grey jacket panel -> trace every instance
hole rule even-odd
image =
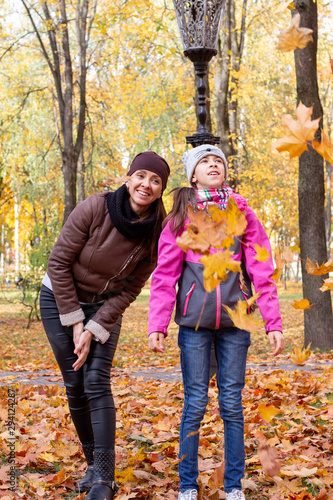
[[[179,325],[194,328],[197,326],[204,328],[213,330],[228,327],[234,327],[233,323],[223,306],[224,305],[234,308],[239,299],[246,300],[252,296],[251,283],[243,265],[242,268],[243,282],[245,283],[247,291],[242,290],[240,273],[229,273],[229,277],[226,281],[222,281],[214,291],[210,292],[206,292],[203,283],[203,265],[199,263],[185,262],[182,275],[179,281],[179,286],[177,296],[175,322]]]

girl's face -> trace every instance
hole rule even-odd
[[[191,182],[195,184],[198,190],[209,189],[220,189],[225,179],[225,167],[222,159],[217,156],[213,155],[208,155],[200,160],[196,166],[192,177]]]
[[[137,215],[141,215],[148,210],[149,206],[158,198],[162,195],[162,179],[154,172],[147,170],[136,170],[129,178],[126,184],[127,184],[130,204],[132,209]]]

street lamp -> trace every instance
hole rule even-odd
[[[191,136],[186,137],[186,142],[194,147],[203,144],[217,144],[220,139],[209,132],[206,126],[207,111],[206,104],[206,90],[205,77],[208,71],[209,62],[217,52],[217,43],[225,0],[173,0],[176,15],[184,49],[184,55],[192,61],[198,78],[198,118],[199,126],[198,131]]]

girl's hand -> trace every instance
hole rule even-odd
[[[79,322],[73,325],[73,340],[75,347],[76,348],[77,348],[81,336],[83,332],[84,328],[83,322]]]
[[[272,356],[276,356],[282,352],[285,346],[285,341],[282,332],[278,331],[272,331],[268,333],[268,337],[270,342],[271,347],[274,351]]]
[[[149,347],[152,351],[157,352],[164,352],[164,333],[160,332],[154,332],[149,335],[148,341]]]
[[[75,354],[77,354],[78,358],[74,364],[72,365],[75,371],[79,370],[82,367],[86,360],[90,350],[90,345],[93,337],[92,333],[88,330],[84,330],[80,337],[80,338],[79,342],[74,351]]]

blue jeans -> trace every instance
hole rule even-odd
[[[245,376],[247,352],[250,345],[250,333],[234,327],[222,329],[214,331],[202,329],[194,329],[180,326],[178,342],[181,352],[181,361],[184,389],[184,405],[180,430],[180,443],[179,458],[185,457],[179,464],[180,486],[180,491],[183,492],[188,489],[197,489],[199,432],[200,424],[205,414],[208,398],[211,346],[214,341],[217,360],[217,377],[219,407],[224,426],[225,460],[224,485],[225,492],[229,493],[234,489],[241,490],[241,480],[244,474],[245,462],[244,437],[244,422],[241,392],[245,384]]]

